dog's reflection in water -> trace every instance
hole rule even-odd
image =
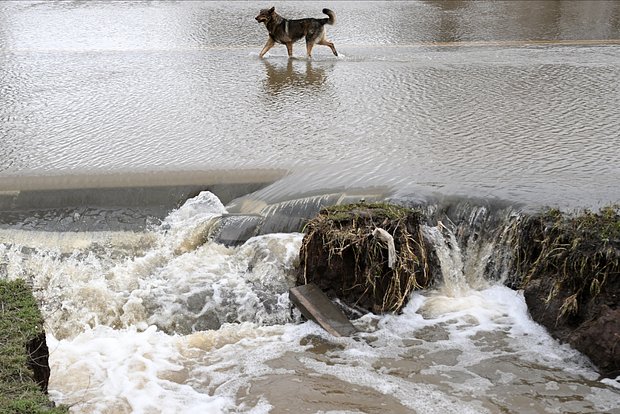
[[[312,61],[306,60],[288,59],[286,64],[279,65],[271,63],[269,60],[263,60],[266,70],[267,76],[265,82],[268,91],[273,94],[277,94],[290,87],[304,87],[317,88],[324,84],[326,78],[325,69],[314,65]]]

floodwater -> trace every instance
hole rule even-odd
[[[291,309],[288,294],[303,235],[297,232],[299,220],[319,205],[365,198],[429,203],[465,197],[501,205],[504,211],[474,210],[475,214],[510,214],[517,209],[551,205],[566,209],[595,208],[620,201],[620,1],[486,1],[326,2],[86,1],[0,1],[0,277],[30,280],[45,316],[52,373],[49,397],[79,413],[233,412],[384,413],[620,413],[619,380],[599,378],[587,358],[555,340],[529,318],[521,292],[503,287],[502,280],[485,273],[489,261],[500,261],[492,240],[479,239],[476,256],[433,226],[423,229],[441,254],[443,282],[431,291],[415,293],[401,315],[363,315],[353,322],[361,332],[353,338],[333,338]],[[254,18],[259,9],[272,5],[285,17],[320,17],[323,6],[335,11],[338,22],[327,30],[341,56],[317,45],[312,60],[304,58],[304,44],[298,43],[290,60],[283,45],[274,47],[263,60],[257,57],[268,36]],[[240,243],[224,245],[217,223],[255,220],[263,215],[272,219],[255,238],[232,232]]]
[[[598,206],[619,200],[620,163],[619,58],[619,5],[613,1],[559,1],[497,2],[471,1],[351,2],[274,2],[284,17],[321,16],[321,7],[328,6],[336,11],[338,22],[327,30],[341,53],[338,59],[325,47],[316,47],[313,61],[305,60],[303,43],[296,45],[293,60],[287,60],[285,46],[276,46],[265,60],[257,57],[268,36],[264,27],[253,20],[262,2],[63,1],[59,2],[14,1],[0,4],[0,120],[0,190],[223,182],[229,175],[241,181],[256,179],[258,170],[264,170],[268,181],[288,175],[286,180],[272,187],[271,199],[283,199],[335,189],[382,187],[389,196],[404,197],[432,193],[502,198],[530,204],[566,207]]]

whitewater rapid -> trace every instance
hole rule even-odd
[[[530,319],[522,294],[494,282],[477,279],[458,248],[453,234],[443,225],[423,229],[438,247],[444,282],[436,290],[414,293],[401,315],[365,315],[353,322],[361,332],[353,338],[333,338],[312,322],[304,322],[288,300],[288,289],[294,285],[293,273],[303,236],[299,233],[280,233],[253,237],[239,247],[227,247],[210,239],[226,208],[214,194],[205,191],[172,212],[159,224],[144,232],[78,233],[32,232],[27,238],[23,230],[4,230],[0,247],[0,269],[3,278],[24,278],[31,283],[45,317],[51,369],[50,398],[77,413],[229,412],[278,413],[295,404],[302,412],[357,412],[493,413],[501,408],[512,412],[620,412],[617,381],[600,381],[586,358],[566,345],[561,345]]]

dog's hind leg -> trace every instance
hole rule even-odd
[[[335,46],[333,43],[334,42],[329,41],[325,35],[324,33],[323,35],[319,41],[318,44],[328,46],[332,51],[335,56],[338,56]]]
[[[307,53],[307,57],[310,58],[313,56],[311,55],[314,44],[314,41],[308,41],[308,39],[306,43]]]
[[[259,54],[260,59],[261,58],[274,46],[275,42],[271,37],[269,37],[266,44],[263,48]]]

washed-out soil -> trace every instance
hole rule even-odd
[[[337,298],[349,307],[379,313],[390,311],[397,312],[406,304],[410,293],[414,290],[428,287],[432,280],[431,268],[439,268],[433,264],[432,248],[424,238],[420,229],[422,215],[418,211],[398,206],[380,203],[361,203],[342,206],[333,206],[324,209],[307,224],[300,254],[300,263],[297,274],[297,284],[314,283],[331,298]],[[393,238],[395,253],[394,263],[390,268],[388,243],[377,234],[376,229],[382,229]]]
[[[613,377],[620,375],[620,220],[617,207],[607,207],[596,213],[588,211],[571,215],[554,210],[531,214],[522,213],[518,218],[504,224],[506,234],[512,234],[509,241],[498,248],[509,249],[511,273],[517,275],[508,285],[512,288],[522,289],[532,318],[546,328],[550,334],[562,342],[568,343],[588,357],[598,369],[602,376]],[[360,203],[325,208],[306,225],[296,277],[298,285],[314,283],[330,297],[354,309],[376,313],[399,312],[406,303],[412,291],[429,288],[442,272],[433,246],[422,236],[421,225],[429,221],[421,211],[383,203],[373,204]],[[392,236],[397,258],[393,267],[389,267],[387,242],[375,235],[378,227]]]
[[[584,354],[597,366],[602,376],[615,377],[620,375],[620,220],[617,208],[608,207],[597,213],[586,211],[579,215],[570,216],[555,210],[527,217],[519,227],[515,265],[523,276],[522,288],[529,311],[533,319],[542,325],[556,338],[570,345]]]

